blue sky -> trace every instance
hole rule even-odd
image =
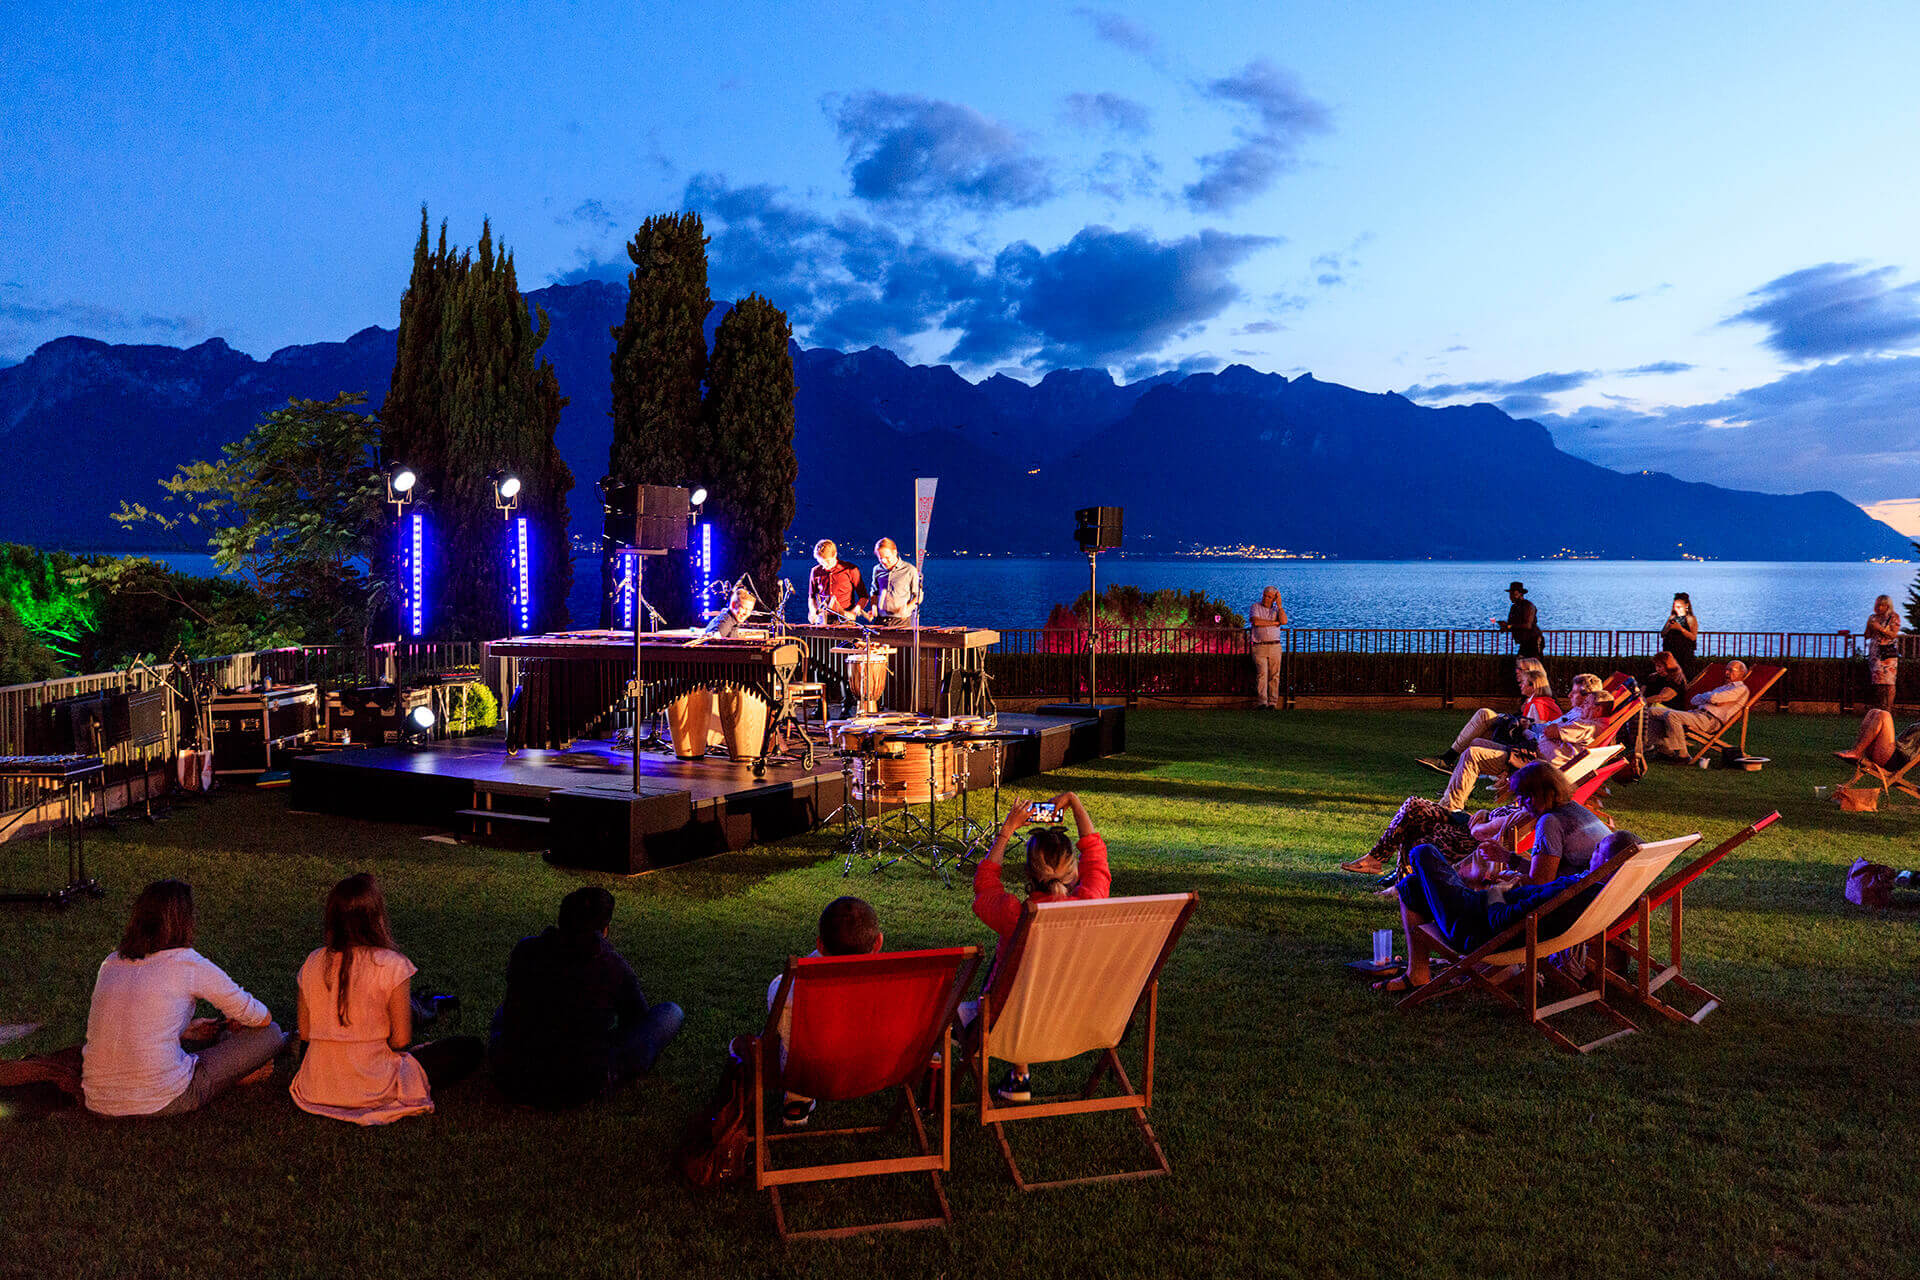
[[[480,5],[138,6],[13,4],[0,47],[0,360],[64,333],[182,345],[216,335],[253,354],[395,322],[421,202],[465,244],[486,216],[515,251],[523,285],[625,272],[623,241],[647,213],[693,206],[709,219],[716,297],[758,288],[789,309],[804,342],[891,346],[908,357],[1031,378],[1056,365],[1104,365],[1122,377],[1235,362],[1448,404],[1484,399],[1548,424],[1564,448],[1607,464],[1775,491],[1830,487],[1865,505],[1920,496],[1920,264],[1914,238],[1920,130],[1910,53],[1920,46],[1920,6],[1888,5],[1519,4],[1213,5]]]

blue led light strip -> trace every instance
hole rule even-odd
[[[409,593],[409,635],[417,640],[423,633],[424,608],[423,591],[423,559],[424,525],[423,515],[416,512],[410,516]]]

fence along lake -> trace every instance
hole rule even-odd
[[[1659,630],[1675,591],[1689,592],[1704,631],[1859,632],[1878,594],[1889,594],[1902,610],[1917,567],[1911,563],[1549,560],[1516,562],[1406,561],[1386,562],[1177,558],[1149,559],[1104,554],[1099,563],[1099,584],[1205,592],[1244,616],[1268,583],[1279,587],[1293,624],[1306,627],[1485,628],[1489,618],[1506,616],[1508,582],[1523,581],[1546,629]],[[1085,558],[934,557],[927,560],[925,622],[1012,630],[1042,627],[1053,604],[1071,604],[1088,586]],[[595,556],[576,556],[569,610],[575,627],[597,626],[599,574]],[[187,573],[213,574],[212,560],[205,554],[147,553]],[[811,560],[787,560],[781,574],[803,594]],[[790,617],[804,615],[798,597],[789,606]],[[864,557],[856,561],[867,576],[873,567]]]

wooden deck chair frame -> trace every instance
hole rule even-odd
[[[1916,753],[1914,757],[1895,770],[1888,771],[1885,767],[1864,758],[1857,759],[1855,772],[1841,787],[1852,787],[1864,778],[1879,785],[1885,797],[1891,800],[1894,791],[1920,801],[1920,787],[1906,775],[1920,762],[1920,753]]]
[[[951,958],[955,969],[943,1001],[944,1011],[926,1030],[925,1052],[913,1055],[928,1065],[877,1091],[900,1090],[901,1096],[886,1124],[768,1133],[767,1099],[771,1091],[784,1088],[779,1031],[780,1016],[790,1001],[800,957],[790,957],[761,1035],[753,1040],[753,1121],[755,1187],[770,1194],[776,1229],[782,1241],[852,1237],[882,1230],[906,1230],[949,1226],[953,1216],[940,1175],[951,1170],[952,1090],[952,1025],[955,1009],[980,964],[980,949],[970,946],[913,952],[887,952],[832,959],[848,962]],[[779,1189],[792,1184],[921,1171],[929,1174],[940,1212],[938,1217],[892,1219],[852,1226],[789,1232]],[[902,1114],[910,1121],[920,1155],[774,1168],[771,1144],[802,1139],[884,1133],[896,1127]],[[932,1054],[938,1047],[940,1145],[936,1152],[930,1147],[914,1085],[931,1075]]]
[[[990,1087],[995,1009],[1013,987],[1027,950],[1028,939],[1041,904],[1031,898],[1024,904],[1019,922],[1003,948],[988,989],[983,991],[972,1030],[973,1042],[968,1058],[977,1080],[981,1125],[990,1128],[1016,1186],[1023,1191],[1163,1176],[1171,1173],[1171,1166],[1148,1117],[1154,1082],[1159,975],[1197,906],[1197,893],[1152,896],[1185,899],[1148,973],[1121,1040],[1131,1031],[1142,1002],[1146,1008],[1143,1080],[1137,1092],[1118,1055],[1116,1043],[1097,1050],[1094,1065],[1076,1097],[1007,1105],[995,1102]],[[1030,1181],[1020,1167],[1003,1128],[1007,1122],[1126,1110],[1148,1147],[1153,1163],[1149,1168],[1046,1181]],[[1121,1089],[1118,1095],[1092,1096],[1110,1070]],[[1142,901],[1139,897],[1097,900],[1100,906]],[[1096,904],[1081,901],[1072,905],[1087,908]]]
[[[1717,746],[1731,745],[1724,740],[1737,724],[1739,731],[1739,749],[1743,757],[1747,752],[1747,732],[1750,712],[1785,672],[1785,667],[1754,665],[1742,681],[1748,690],[1748,697],[1735,715],[1711,734],[1690,726],[1686,728],[1686,737],[1700,744],[1689,758],[1689,763],[1696,762]],[[1720,683],[1724,683],[1725,664],[1715,664],[1708,672],[1718,669],[1722,676]],[[1690,685],[1687,696],[1689,702],[1696,691]]]
[[[1584,748],[1561,769],[1577,789],[1595,773],[1621,759],[1624,754],[1624,746],[1616,743],[1595,744]],[[1520,766],[1516,766],[1509,772],[1497,775],[1494,791],[1495,807],[1512,802],[1511,778]]]
[[[1451,962],[1430,981],[1404,996],[1397,1007],[1404,1011],[1470,988],[1482,989],[1509,1007],[1519,1011],[1558,1048],[1584,1054],[1637,1031],[1639,1027],[1608,1003],[1604,966],[1596,963],[1592,989],[1543,963],[1553,955],[1585,942],[1601,940],[1607,927],[1635,908],[1633,903],[1672,861],[1701,838],[1696,834],[1642,845],[1639,849],[1613,857],[1482,944],[1463,955],[1454,949],[1430,922],[1419,927],[1434,951]],[[1616,1028],[1586,1043],[1575,1042],[1551,1023],[1552,1018],[1590,1005]],[[1601,891],[1565,932],[1542,940],[1539,921],[1597,883]],[[1539,994],[1543,977],[1571,990],[1571,995],[1543,1003]],[[1623,879],[1620,874],[1640,858],[1639,873]],[[1521,994],[1518,998],[1505,988],[1517,983]]]
[[[1626,767],[1626,761],[1616,760],[1603,766],[1584,780],[1576,789],[1572,798],[1573,802],[1588,807],[1611,828],[1616,824],[1600,807],[1596,797],[1600,789],[1615,775]],[[1538,827],[1530,826],[1516,842],[1512,860],[1524,865],[1535,841]]]
[[[1682,944],[1684,914],[1683,893],[1688,885],[1781,817],[1777,811],[1745,828],[1667,878],[1635,904],[1634,910],[1606,930],[1606,979],[1645,1006],[1672,1021],[1698,1023],[1721,1005],[1721,998],[1684,975]],[[1669,936],[1666,956],[1656,956],[1652,949],[1651,915],[1665,906],[1669,912]],[[1670,984],[1700,1002],[1694,1013],[1687,1014],[1656,994]],[[1611,962],[1615,957],[1634,961],[1633,977],[1615,971]]]

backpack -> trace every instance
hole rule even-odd
[[[1862,857],[1854,863],[1848,874],[1845,892],[1848,902],[1868,908],[1883,909],[1891,905],[1892,893],[1896,873],[1892,867],[1870,862]]]
[[[728,1061],[707,1108],[689,1127],[676,1158],[676,1166],[692,1187],[710,1189],[746,1179],[752,1167],[752,1142],[748,1117],[752,1076],[751,1055],[752,1036],[738,1036],[728,1043]]]

